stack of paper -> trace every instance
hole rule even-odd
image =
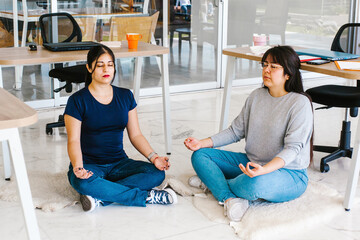
[[[100,43],[104,45],[105,45],[110,48],[121,47],[121,41],[101,41]]]
[[[264,46],[251,46],[250,49],[252,53],[252,54],[257,55],[263,55],[267,50],[271,48],[271,46],[266,45]]]
[[[308,55],[299,55],[300,62],[304,62],[309,61],[321,59],[321,57],[312,56]]]
[[[360,71],[360,61],[335,61],[335,63],[338,69],[341,70],[358,71]]]

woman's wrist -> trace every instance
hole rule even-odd
[[[200,140],[200,148],[211,148],[213,147],[213,143],[210,137],[208,138],[207,138]]]
[[[76,173],[84,169],[83,167],[79,166],[73,168],[73,172]]]
[[[154,162],[157,157],[159,157],[157,153],[153,151],[153,152],[150,153],[147,157],[147,158],[151,163],[155,163]]]

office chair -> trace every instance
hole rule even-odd
[[[350,128],[351,124],[349,120],[349,115],[355,118],[358,114],[358,107],[360,107],[360,80],[357,80],[357,87],[349,86],[329,85],[325,85],[308,89],[306,92],[311,96],[313,102],[321,104],[326,106],[319,109],[335,107],[346,108],[344,121],[342,123],[342,128],[340,136],[339,147],[321,146],[314,145],[314,151],[316,151],[331,153],[321,159],[320,168],[320,172],[327,172],[331,169],[327,163],[341,157],[347,157],[351,158],[353,150],[350,146],[351,134]],[[354,52],[350,40],[354,38],[356,31],[360,27],[360,23],[349,23],[344,25],[338,30],[332,43],[331,49],[332,51],[347,52],[351,53]]]
[[[74,18],[70,14],[63,12],[58,13],[52,13],[41,15],[39,19],[41,34],[44,43],[59,42],[75,42],[73,41],[82,42],[82,33],[80,28],[78,24]],[[61,82],[65,82],[65,85],[61,87],[54,90],[54,92],[60,92],[63,88],[68,93],[72,92],[72,83],[79,84],[85,82],[86,74],[87,70],[85,64],[77,65],[64,68],[62,64],[55,64],[55,68],[49,72],[49,76],[53,78],[57,78]],[[63,115],[60,115],[57,122],[50,123],[46,124],[46,134],[53,134],[53,128],[65,126],[64,119]]]

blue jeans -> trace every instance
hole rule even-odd
[[[146,199],[148,195],[147,191],[161,184],[165,177],[164,171],[160,171],[151,163],[129,159],[121,159],[119,162],[101,165],[97,164],[84,164],[84,168],[93,172],[93,175],[87,179],[78,179],[73,172],[73,168],[71,164],[69,168],[68,175],[69,182],[76,191],[83,195],[89,195],[97,199],[102,201],[104,206],[108,205],[115,202],[122,205],[133,206],[145,206]]]
[[[217,200],[222,202],[230,198],[243,198],[249,200],[263,199],[272,202],[283,202],[295,199],[302,195],[306,191],[308,180],[307,173],[307,169],[297,170],[282,168],[270,173],[251,178],[242,172],[238,165],[241,163],[245,166],[249,160],[245,153],[238,153],[216,149],[204,148],[193,153],[192,158],[192,164],[194,169],[199,177],[209,189]]]
[[[182,4],[181,9],[184,14],[187,14],[188,12],[188,8],[191,9],[191,5],[183,5]]]

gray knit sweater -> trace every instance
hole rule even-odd
[[[250,161],[263,165],[269,162],[275,157],[279,157],[284,160],[285,164],[284,168],[293,169],[303,169],[308,167],[310,159],[310,140],[313,129],[313,113],[309,99],[305,96],[297,93],[291,92],[281,97],[272,97],[266,88],[259,88],[252,92],[246,101],[241,113],[235,118],[230,127],[211,137],[215,148],[233,143],[245,138],[246,143],[245,150]]]

